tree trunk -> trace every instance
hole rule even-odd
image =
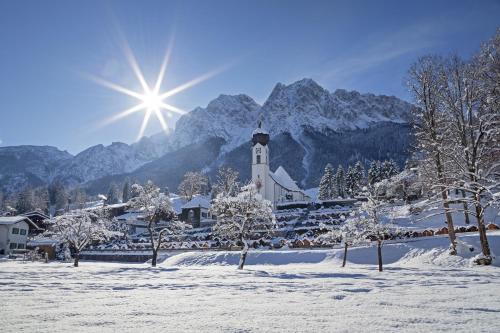
[[[239,270],[243,269],[246,259],[248,251],[249,248],[247,243],[245,242],[247,241],[243,241],[244,246],[240,255],[240,259],[238,267]]]
[[[452,215],[450,212],[449,203],[447,202],[448,196],[446,190],[443,189],[441,192],[443,201],[443,205],[445,212],[446,220],[447,222],[448,234],[450,241],[451,245],[451,249],[450,253],[451,255],[455,255],[457,254],[456,245],[457,244],[456,240],[456,236],[454,228],[453,220],[452,219]]]
[[[79,251],[77,251],[75,252],[74,261],[74,267],[78,267],[79,265]]]
[[[347,253],[348,248],[348,244],[346,242],[344,248],[344,253],[342,267],[345,267],[346,263]]]
[[[377,245],[378,263],[378,268],[379,272],[381,272],[383,271],[382,256],[382,241],[380,240],[377,241]]]
[[[490,265],[492,261],[490,249],[486,233],[486,229],[484,221],[484,214],[480,206],[476,203],[475,207],[479,233],[482,251],[484,258],[478,264]],[[481,196],[476,194],[475,197],[476,202],[479,202]]]
[[[444,185],[441,186],[441,194],[443,201],[443,205],[447,222],[448,234],[450,241],[451,245],[451,249],[450,254],[455,255],[457,254],[456,247],[456,237],[453,222],[452,215],[449,208],[449,203],[447,202],[448,198],[448,193]],[[440,154],[438,153],[435,160],[437,171],[437,176],[440,183],[444,184],[445,180],[443,176],[444,172],[443,163],[442,165]]]
[[[152,267],[156,267],[157,263],[157,256],[158,252],[154,249],[153,250],[152,263]]]
[[[465,220],[465,224],[470,224],[470,220],[468,210],[468,204],[465,200],[463,204],[463,205]],[[462,197],[465,199],[466,199],[466,194],[464,190],[461,190]]]

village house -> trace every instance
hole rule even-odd
[[[0,255],[7,255],[20,250],[24,251],[26,248],[27,240],[30,229],[37,230],[41,229],[26,216],[6,216],[4,217],[0,217]]]
[[[188,202],[181,207],[181,212],[179,216],[181,220],[190,224],[195,228],[205,227],[212,225],[214,221],[210,211],[211,205],[209,199],[203,196],[195,196]]]

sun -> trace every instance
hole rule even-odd
[[[142,99],[147,109],[161,109],[162,105],[162,100],[160,96],[161,95],[159,95],[153,91],[148,91],[144,94]]]
[[[185,111],[166,102],[166,100],[170,97],[188,89],[218,74],[227,67],[224,67],[211,71],[174,88],[164,92],[160,92],[161,87],[165,76],[173,44],[173,39],[171,39],[161,66],[156,80],[154,84],[149,84],[144,77],[142,72],[134,55],[124,38],[122,42],[123,49],[127,60],[142,88],[142,92],[137,92],[122,86],[91,75],[84,75],[101,85],[137,99],[139,104],[133,106],[103,121],[99,126],[105,126],[118,120],[138,112],[144,112],[144,116],[137,138],[138,141],[142,138],[152,115],[158,120],[162,128],[166,133],[170,130],[164,115],[164,111],[169,118],[175,113],[181,115],[186,113]]]

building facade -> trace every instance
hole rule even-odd
[[[271,201],[274,209],[281,203],[304,202],[309,202],[310,198],[304,191],[299,188],[294,180],[293,180],[282,166],[278,167],[275,172],[271,172],[269,164],[270,160],[269,142],[270,138],[269,133],[262,128],[262,123],[259,122],[258,128],[252,133],[252,182],[255,184],[258,191],[264,199]]]
[[[38,227],[26,217],[22,216],[9,216],[7,217],[0,217],[0,255],[7,255],[16,250],[25,250],[27,242],[29,232],[31,227],[38,230]]]

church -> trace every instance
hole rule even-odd
[[[298,187],[295,181],[293,180],[282,166],[278,167],[275,172],[271,172],[269,167],[270,155],[268,142],[270,138],[269,133],[261,127],[263,123],[259,122],[258,128],[253,131],[252,136],[252,182],[256,185],[257,189],[263,198],[270,201],[275,209],[281,204],[294,203],[304,203],[309,202],[311,198],[302,190]]]

